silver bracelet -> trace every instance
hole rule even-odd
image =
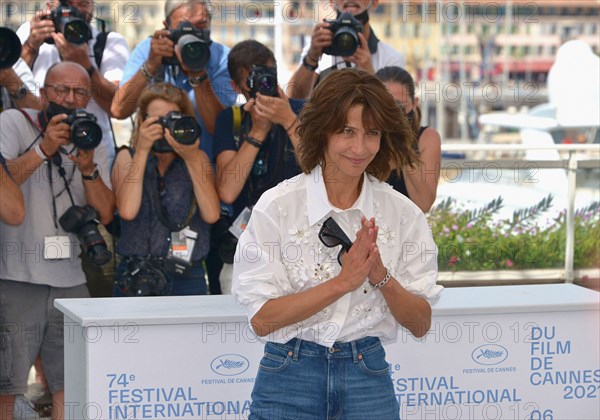
[[[386,268],[386,274],[384,278],[378,283],[374,285],[372,285],[373,289],[379,289],[385,286],[389,281],[391,277],[391,275],[390,271]]]

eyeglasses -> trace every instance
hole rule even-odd
[[[81,87],[74,87],[68,86],[61,84],[46,84],[45,87],[47,88],[49,87],[53,89],[57,95],[61,97],[68,95],[70,91],[76,99],[83,100],[89,98],[90,94],[89,89]]]
[[[338,254],[337,259],[340,265],[342,265],[342,256],[350,250],[352,243],[345,233],[332,217],[328,217],[323,224],[318,234],[319,238],[324,245],[331,248],[340,245],[342,246]]]

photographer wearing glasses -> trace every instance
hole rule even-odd
[[[251,208],[264,192],[284,180],[300,173],[295,156],[297,141],[294,131],[297,125],[297,117],[305,102],[301,100],[288,99],[278,84],[275,56],[271,50],[257,41],[247,40],[239,43],[229,53],[228,64],[229,72],[232,76],[231,84],[236,91],[244,96],[247,101],[244,105],[227,108],[218,115],[215,133],[215,154],[217,166],[217,189],[222,202],[233,205],[233,214],[213,227],[211,240],[213,245],[209,260],[209,280],[218,286],[219,276],[223,263],[232,264],[237,238],[227,230],[232,221],[236,227],[245,225]],[[223,272],[221,279],[221,293],[231,293],[230,264]]]
[[[10,174],[21,188],[26,204],[24,222],[16,227],[0,222],[0,240],[3,251],[0,263],[0,331],[2,342],[8,344],[0,348],[0,417],[11,419],[15,396],[26,392],[29,371],[37,355],[41,355],[44,371],[53,400],[53,419],[62,419],[64,398],[63,315],[53,305],[54,299],[89,297],[85,276],[81,267],[80,254],[96,258],[100,262],[111,257],[95,228],[98,222],[109,223],[113,217],[114,199],[109,180],[110,163],[109,159],[110,147],[100,140],[100,128],[95,124],[94,117],[83,110],[90,98],[90,79],[85,69],[76,63],[61,62],[49,68],[42,90],[43,111],[11,109],[0,114],[0,153],[6,158]],[[27,331],[41,331],[41,336],[31,335]]]
[[[350,67],[356,67],[373,74],[381,68],[388,66],[404,66],[404,57],[390,46],[378,39],[369,23],[369,11],[377,9],[380,0],[330,0],[330,4],[336,11],[336,19],[326,20],[315,25],[312,32],[310,44],[305,46],[301,54],[301,63],[290,79],[287,92],[291,98],[309,98],[312,88],[319,79],[319,75],[329,70]]]
[[[347,69],[321,81],[300,115],[298,160],[303,173],[265,192],[254,207],[247,227],[239,239],[233,271],[233,293],[239,304],[245,307],[253,332],[267,341],[254,385],[249,418],[272,419],[292,415],[305,419],[348,418],[399,420],[399,408],[382,342],[396,340],[400,326],[417,337],[425,336],[431,326],[431,306],[439,297],[442,287],[436,284],[437,271],[436,248],[423,212],[415,205],[384,182],[390,174],[390,161],[398,168],[415,165],[417,157],[412,147],[413,135],[408,122],[383,84],[372,75],[358,69]]]
[[[123,149],[118,153],[112,173],[118,211],[121,217],[121,234],[117,249],[122,259],[117,269],[115,286],[113,292],[115,296],[182,295],[203,295],[207,290],[203,263],[208,251],[209,226],[219,218],[219,202],[215,188],[213,167],[205,152],[199,149],[200,128],[195,119],[192,104],[184,91],[168,83],[157,83],[144,89],[140,97],[131,149]]]
[[[139,97],[146,86],[163,81],[170,83],[184,90],[192,102],[202,130],[200,146],[212,160],[213,155],[213,137],[216,117],[220,111],[234,103],[236,95],[229,83],[230,78],[227,68],[228,48],[210,39],[210,24],[211,20],[209,0],[166,0],[164,28],[159,30],[136,46],[127,64],[112,110],[113,115],[117,118],[127,118],[135,111]]]
[[[91,80],[91,96],[86,110],[98,117],[98,123],[102,129],[103,141],[112,148],[111,159],[114,159],[114,141],[110,123],[110,107],[117,89],[117,83],[122,77],[124,68],[129,56],[127,43],[123,36],[115,32],[99,31],[90,25],[94,11],[94,2],[90,0],[53,0],[47,2],[47,7],[37,12],[30,22],[24,23],[17,32],[23,46],[21,56],[31,69],[37,86],[42,86],[47,72],[52,65],[64,61],[76,62],[86,70]]]

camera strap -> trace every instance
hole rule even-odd
[[[241,137],[242,133],[242,109],[241,105],[232,105],[233,133],[233,137],[235,144],[237,150],[239,150]]]
[[[57,224],[58,217],[56,203],[56,199],[62,192],[55,196],[53,189],[53,185],[52,164],[56,165],[58,170],[59,175],[63,180],[64,184],[72,205],[75,205],[74,199],[70,190],[69,185],[73,178],[75,170],[74,168],[70,180],[67,181],[66,172],[62,165],[62,159],[59,152],[58,152],[50,158],[46,160],[47,164],[47,169],[50,191],[52,199],[53,215],[53,221],[56,229],[58,232],[58,222]],[[35,121],[30,114],[21,108],[17,108],[31,125],[39,131],[39,135],[34,140],[25,152],[27,152],[45,132],[45,129],[41,123],[39,123],[39,116],[42,112],[38,113],[38,122]]]

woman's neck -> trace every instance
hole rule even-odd
[[[358,198],[361,192],[364,176],[348,178],[341,179],[339,176],[327,176],[325,170],[323,173],[324,182],[329,202],[337,208],[344,210],[351,208]]]

